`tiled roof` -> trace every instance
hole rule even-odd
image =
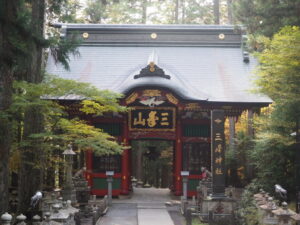
[[[223,45],[216,43],[217,39],[210,43],[206,41],[206,45],[196,44],[201,42],[201,38],[195,36],[203,35],[207,38],[207,30],[211,30],[209,35],[214,35],[227,30],[226,27],[205,26],[205,30],[202,26],[192,26],[193,31],[192,35],[196,38],[193,45],[185,45],[181,41],[179,45],[162,42],[156,46],[153,40],[148,46],[147,41],[143,40],[139,45],[135,46],[126,42],[122,45],[118,39],[117,44],[113,41],[107,44],[107,40],[102,41],[101,36],[101,27],[95,25],[93,29],[98,30],[97,37],[93,43],[84,42],[78,49],[81,56],[71,56],[70,65],[70,71],[66,71],[62,66],[55,64],[53,58],[49,57],[47,65],[47,72],[63,78],[76,80],[90,83],[100,89],[107,89],[122,93],[126,93],[135,87],[148,86],[159,86],[171,89],[184,99],[197,100],[204,100],[218,102],[263,103],[268,103],[272,101],[267,97],[249,93],[252,88],[253,90],[252,75],[257,64],[254,58],[250,57],[250,62],[246,64],[243,60],[242,50],[240,46],[241,38],[237,39],[234,35],[242,36],[235,33],[233,27],[229,27],[228,35],[232,35],[235,44]],[[156,65],[163,69],[166,75],[170,75],[171,79],[166,79],[159,77],[142,77],[134,80],[134,75],[139,74],[141,70],[147,66],[150,61],[155,61]],[[120,27],[125,30],[130,28],[130,32],[126,35],[128,39],[142,28],[146,26],[124,26],[120,25],[113,28],[105,27],[111,35]],[[70,25],[70,30],[82,27],[89,28],[93,25],[88,25]],[[184,33],[184,26],[178,26],[175,35]],[[150,26],[151,31],[158,32],[163,26]],[[170,26],[165,26],[165,31],[169,29]]]

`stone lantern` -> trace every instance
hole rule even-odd
[[[277,209],[272,211],[276,216],[278,219],[278,224],[281,225],[291,225],[292,221],[291,220],[291,216],[295,215],[296,213],[291,210],[288,209],[288,204],[285,202],[282,203],[282,208]]]
[[[65,155],[66,163],[66,173],[65,182],[62,193],[63,198],[65,201],[70,200],[74,203],[76,202],[76,193],[74,187],[74,185],[72,179],[73,160],[73,156],[77,154],[72,150],[72,146],[69,144],[67,149],[63,152],[64,157]]]
[[[1,224],[4,225],[10,225],[10,224],[12,220],[12,215],[11,215],[6,212],[7,213],[4,213],[1,217]]]

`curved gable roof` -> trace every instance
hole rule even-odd
[[[147,86],[165,87],[175,92],[184,99],[197,100],[203,100],[219,102],[260,103],[271,103],[269,98],[250,93],[249,90],[253,88],[252,81],[252,74],[257,64],[254,58],[250,57],[250,63],[243,62],[243,54],[241,46],[241,33],[236,31],[233,26],[174,26],[118,25],[114,26],[86,25],[70,25],[65,28],[66,37],[76,30],[80,35],[85,32],[89,33],[88,39],[83,41],[79,48],[80,56],[70,56],[70,71],[64,70],[62,66],[56,65],[50,56],[48,60],[47,67],[48,73],[55,74],[63,78],[76,80],[90,83],[100,89],[107,89],[125,94],[132,88]],[[149,56],[171,79],[167,79],[153,76],[134,78],[144,68],[149,64]],[[152,32],[157,34],[157,39],[151,39]],[[220,39],[220,34],[224,35],[225,39]],[[125,39],[121,42],[120,35]],[[113,35],[118,36],[111,39]]]

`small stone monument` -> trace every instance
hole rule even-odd
[[[183,200],[187,200],[188,196],[187,197],[188,185],[188,181],[189,171],[181,171],[182,180],[183,184]]]
[[[267,203],[259,206],[263,211],[263,223],[266,224],[277,224],[278,222],[277,218],[276,218],[272,212],[272,211],[277,209],[277,207],[272,197],[268,197]]]
[[[73,159],[73,155],[75,155],[75,153],[72,149],[72,145],[68,145],[68,149],[67,149],[63,152],[63,156],[64,154],[66,158],[66,180],[63,188],[62,195],[64,200],[71,200],[74,204],[76,201],[76,194],[73,183],[72,178]]]
[[[216,221],[221,220],[232,220],[236,206],[236,201],[232,198],[230,196],[226,196],[225,191],[225,176],[226,172],[225,161],[225,148],[224,125],[224,110],[211,110],[211,149],[212,161],[211,167],[212,171],[210,172],[212,181],[206,180],[206,175],[200,183],[198,190],[198,208],[201,215],[208,220]]]
[[[108,204],[111,205],[112,201],[112,185],[113,181],[114,171],[106,171],[107,180],[108,186]]]
[[[12,215],[11,215],[6,212],[7,213],[4,213],[1,217],[1,224],[4,225],[10,225],[12,220]]]
[[[22,214],[20,214],[20,215],[16,217],[17,223],[17,225],[26,225],[25,219],[26,221],[26,216]]]
[[[277,220],[278,218],[278,223],[276,224],[283,225],[291,225],[291,223],[292,221],[290,220],[291,216],[295,215],[296,213],[291,210],[288,209],[288,204],[285,202],[282,203],[282,208],[278,208],[278,209],[272,211],[276,216]]]

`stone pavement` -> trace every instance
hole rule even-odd
[[[100,218],[96,225],[183,225],[183,217],[180,215],[178,206],[166,207],[165,202],[169,202],[172,201],[170,191],[167,189],[145,188],[134,188],[134,191],[131,197],[127,199],[113,199],[113,203],[106,215]]]

